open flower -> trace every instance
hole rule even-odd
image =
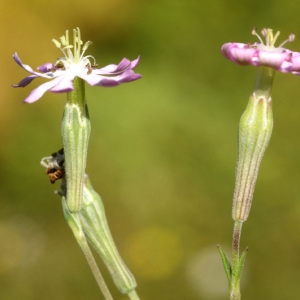
[[[263,29],[262,32],[263,37],[265,37],[266,41],[265,45],[260,37],[253,28],[252,34],[258,36],[260,43],[249,44],[237,43],[227,43],[222,46],[221,51],[224,56],[228,59],[238,64],[243,65],[265,66],[270,67],[281,72],[285,73],[290,72],[295,74],[300,75],[300,53],[291,51],[282,47],[286,42],[291,42],[295,39],[295,35],[291,34],[289,35],[288,39],[279,45],[279,47],[275,47],[274,45],[280,33],[279,30],[274,37],[272,29]]]
[[[57,40],[53,40],[54,44],[63,52],[64,57],[58,59],[55,64],[47,63],[37,68],[39,72],[34,71],[30,66],[22,63],[16,52],[13,56],[16,63],[32,75],[25,78],[12,87],[25,87],[33,80],[38,77],[46,78],[51,81],[42,84],[31,92],[29,96],[23,101],[27,103],[32,103],[40,99],[47,90],[54,93],[63,93],[72,91],[74,89],[72,81],[77,76],[86,81],[89,85],[94,86],[112,87],[124,83],[136,80],[142,77],[140,74],[136,74],[133,70],[137,65],[139,61],[139,57],[132,61],[125,58],[117,65],[111,64],[99,69],[98,69],[93,56],[84,56],[84,54],[91,42],[86,42],[81,50],[82,43],[80,36],[80,32],[78,28],[74,30],[74,41],[73,45],[69,45],[69,40],[68,31],[66,31],[66,35],[61,37],[59,43]]]

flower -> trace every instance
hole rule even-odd
[[[280,33],[279,30],[274,37],[272,29],[262,29],[262,35],[266,40],[266,44],[264,44],[260,36],[256,33],[256,29],[253,29],[252,34],[257,36],[260,42],[260,43],[249,44],[237,43],[227,43],[222,46],[221,51],[224,57],[238,64],[243,65],[267,66],[284,73],[290,72],[294,74],[300,75],[300,53],[291,51],[282,47],[286,42],[291,42],[295,39],[295,35],[290,34],[288,39],[282,43],[279,47],[275,47],[274,45]]]
[[[89,85],[94,86],[113,87],[123,83],[130,82],[141,78],[141,75],[134,72],[133,70],[137,65],[139,61],[139,57],[132,61],[131,61],[124,57],[118,65],[111,64],[97,70],[94,57],[90,56],[83,56],[91,42],[87,41],[81,49],[82,41],[81,41],[79,28],[73,30],[74,36],[73,46],[69,44],[69,40],[68,31],[66,31],[66,35],[61,37],[59,42],[53,39],[53,41],[57,47],[63,52],[64,57],[58,59],[55,64],[47,63],[37,68],[39,72],[34,71],[30,66],[23,64],[17,53],[14,53],[13,57],[16,63],[32,75],[23,79],[17,84],[12,86],[16,88],[19,87],[24,87],[31,83],[36,78],[41,77],[50,80],[33,90],[30,94],[23,102],[32,103],[40,99],[47,90],[54,93],[64,93],[72,91],[74,88],[72,82],[76,76],[86,81]]]

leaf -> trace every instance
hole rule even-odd
[[[228,281],[229,285],[231,283],[232,275],[232,270],[231,265],[224,250],[222,249],[220,245],[217,245],[217,247],[221,257],[223,265]]]
[[[241,275],[244,265],[247,253],[248,253],[248,246],[243,252],[240,258],[239,263],[236,269],[236,278],[238,278],[240,280]]]

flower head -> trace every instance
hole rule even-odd
[[[236,43],[227,43],[222,46],[221,51],[224,56],[225,57],[240,65],[267,66],[284,73],[290,72],[295,74],[300,75],[300,53],[291,51],[282,47],[286,42],[291,42],[295,39],[295,35],[290,34],[287,40],[280,44],[279,47],[275,47],[274,45],[280,33],[279,30],[274,36],[272,29],[262,29],[262,35],[265,39],[266,43],[264,44],[260,36],[257,34],[255,29],[253,29],[252,34],[257,36],[259,40],[259,43],[250,44]]]
[[[46,63],[37,68],[39,72],[34,71],[30,66],[22,63],[16,52],[13,56],[16,63],[31,74],[22,80],[17,84],[11,86],[16,87],[24,87],[31,83],[36,78],[41,77],[50,80],[33,90],[30,94],[23,102],[32,103],[40,99],[46,91],[57,93],[63,93],[72,91],[74,88],[72,82],[76,76],[86,81],[89,85],[94,86],[112,87],[141,78],[141,74],[136,74],[133,70],[137,65],[139,61],[139,57],[132,61],[125,58],[117,65],[113,64],[108,65],[102,68],[98,69],[94,57],[90,56],[84,56],[84,54],[91,42],[87,42],[83,45],[80,35],[80,30],[78,28],[73,30],[74,37],[73,46],[69,42],[69,35],[67,30],[65,36],[60,37],[60,42],[53,39],[56,47],[60,49],[64,55],[63,57],[58,59],[55,64],[50,63]]]

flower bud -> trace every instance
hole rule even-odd
[[[244,222],[248,217],[250,210],[256,181],[260,164],[265,151],[268,145],[271,135],[273,126],[272,105],[272,100],[269,94],[259,93],[254,92],[251,96],[247,107],[240,120],[239,133],[239,154],[236,173],[236,179],[233,203],[232,216],[234,220]]]

